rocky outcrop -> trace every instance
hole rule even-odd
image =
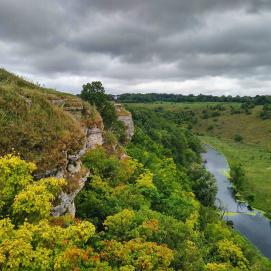
[[[87,149],[90,148],[90,149],[94,148],[98,145],[102,145],[103,144],[103,140],[102,131],[101,129],[97,127],[93,127],[93,128],[88,129],[88,135],[86,143],[86,147]]]
[[[67,184],[59,198],[54,203],[55,207],[53,211],[54,215],[61,215],[67,212],[74,214],[75,210],[73,201],[76,195],[83,186],[89,173],[83,166],[80,160],[82,156],[90,149],[103,144],[103,122],[101,117],[95,108],[78,97],[67,93],[63,93],[52,89],[43,88],[37,85],[31,83],[0,68],[0,83],[1,87],[0,96],[0,110],[5,115],[9,116],[0,129],[0,156],[4,155],[8,153],[21,153],[22,157],[25,161],[30,161],[36,164],[37,168],[33,174],[35,179],[53,176],[67,179]],[[17,118],[22,115],[22,120]]]
[[[86,181],[89,175],[89,172],[87,172],[85,176],[84,176],[79,179],[79,183],[78,188],[74,191],[69,193],[65,192],[62,191],[59,197],[60,204],[59,204],[53,208],[53,213],[52,211],[53,216],[59,216],[64,214],[67,213],[72,214],[70,215],[75,216],[76,209],[75,207],[74,200],[76,196],[81,190],[83,188]]]
[[[62,191],[58,198],[58,202],[51,213],[55,216],[59,216],[68,213],[74,216],[75,214],[75,207],[74,200],[76,196],[84,186],[85,183],[90,173],[82,165],[80,159],[87,151],[103,144],[103,127],[102,120],[99,115],[95,122],[89,121],[88,116],[85,111],[84,105],[82,101],[77,99],[73,100],[71,99],[67,100],[59,98],[57,100],[55,97],[50,101],[55,105],[62,108],[73,117],[80,121],[84,136],[82,142],[81,148],[75,152],[67,149],[63,154],[65,157],[64,162],[64,166],[60,168],[46,171],[41,177],[54,176],[58,178],[65,178],[68,183],[67,191]]]
[[[81,126],[84,136],[81,143],[81,147],[78,151],[67,150],[63,152],[64,159],[63,166],[59,168],[51,170],[47,170],[41,177],[54,176],[58,178],[65,178],[68,183],[68,188],[60,193],[58,200],[53,209],[52,214],[55,216],[60,216],[68,213],[74,216],[76,211],[74,200],[76,196],[84,186],[85,183],[90,174],[88,170],[84,168],[80,160],[83,155],[89,150],[104,144],[103,135],[103,126],[101,117],[97,118],[95,122],[89,120],[85,110],[83,102],[77,99],[75,100],[70,99],[67,101],[62,98],[58,98],[52,97],[51,102],[55,105],[62,108],[81,123]],[[118,119],[124,123],[126,130],[127,139],[130,140],[134,133],[134,126],[131,113],[125,110],[121,104],[115,104],[116,108]],[[126,157],[124,153],[122,157]]]
[[[67,154],[67,159],[66,168],[58,171],[55,176],[59,178],[65,178],[70,184],[70,191],[64,192],[64,191],[60,194],[59,199],[59,204],[53,208],[53,215],[58,216],[62,215],[66,213],[69,213],[74,216],[75,214],[75,209],[74,200],[76,196],[84,186],[85,183],[89,175],[89,171],[84,168],[81,163],[80,158],[89,150],[94,148],[99,145],[103,144],[102,130],[98,127],[86,128],[86,134],[85,141],[81,150],[74,154]]]
[[[134,134],[134,125],[131,113],[129,111],[125,110],[122,104],[120,104],[116,103],[115,105],[117,116],[119,121],[123,122],[126,130],[126,134],[128,141],[129,139],[130,141]]]

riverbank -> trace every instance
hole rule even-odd
[[[246,204],[240,204],[234,197],[232,193],[232,184],[224,173],[225,171],[229,170],[229,165],[224,155],[220,153],[212,147],[207,146],[206,153],[202,154],[203,159],[206,161],[205,166],[208,171],[213,174],[216,180],[218,189],[216,197],[216,206],[223,211],[223,219],[226,221],[231,221],[234,229],[238,231],[254,244],[265,256],[271,259],[271,232],[270,221],[259,212],[252,210],[250,210]]]
[[[266,150],[260,146],[254,145],[250,145],[242,143],[238,143],[228,140],[224,140],[212,137],[202,136],[201,141],[205,144],[211,145],[217,150],[224,154],[227,158],[230,166],[234,164],[241,164],[245,172],[246,176],[246,182],[242,189],[243,190],[237,190],[237,198],[241,201],[247,201],[252,208],[256,210],[263,210],[259,212],[261,212],[270,219],[271,209],[271,181],[270,177],[271,171],[270,153]]]

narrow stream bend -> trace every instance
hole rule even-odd
[[[271,225],[269,220],[263,216],[260,212],[254,210],[250,211],[246,204],[241,204],[236,201],[232,193],[232,186],[230,182],[225,173],[229,171],[229,166],[227,161],[224,156],[211,147],[207,146],[206,149],[206,153],[202,153],[202,158],[206,161],[205,166],[208,171],[214,175],[217,183],[218,190],[217,195],[216,205],[218,208],[222,208],[229,214],[223,217],[226,220],[232,220],[234,229],[238,230],[241,234],[247,237],[262,253],[262,254],[271,259]]]

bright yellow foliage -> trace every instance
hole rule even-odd
[[[18,192],[33,181],[31,174],[37,167],[32,163],[28,163],[22,160],[18,157],[14,155],[10,154],[0,157],[0,214],[4,210],[8,208],[12,203],[13,199]]]
[[[145,173],[140,175],[138,179],[136,181],[136,186],[139,188],[156,189],[155,185],[153,183],[153,174],[149,171]]]
[[[132,230],[135,223],[135,212],[132,210],[125,209],[120,212],[114,215],[110,216],[108,216],[103,224],[106,230],[110,236],[115,236],[115,238],[118,237],[118,240],[122,240],[122,238],[126,238],[131,235],[131,230]]]
[[[0,221],[0,262],[1,270],[52,270],[50,267],[54,261],[60,261],[57,255],[59,255],[64,251],[69,248],[78,246],[78,250],[94,235],[95,229],[93,225],[86,221],[75,223],[65,228],[58,226],[51,225],[48,220],[43,220],[34,225],[26,222],[17,229],[13,228],[9,220],[5,219]],[[6,226],[10,229],[8,233],[6,233]]]
[[[134,239],[127,242],[120,243],[114,240],[106,241],[103,242],[104,246],[101,255],[102,258],[112,264],[118,266],[128,268],[129,265],[134,266],[136,270],[144,270],[148,271],[153,270],[153,271],[160,270],[173,270],[169,266],[174,256],[174,252],[165,245],[159,245],[153,242],[144,242],[139,239]],[[130,269],[123,269],[128,270]]]
[[[223,263],[209,263],[206,265],[206,269],[204,270],[209,271],[230,271],[229,268],[229,266],[227,264]]]
[[[52,209],[52,203],[55,199],[61,189],[66,183],[64,179],[50,178],[46,179],[42,179],[32,184],[30,184],[18,194],[15,198],[13,205],[13,213],[23,218],[25,217],[32,221],[38,221],[41,219],[49,217]]]
[[[232,241],[225,239],[218,242],[218,251],[219,255],[223,261],[229,262],[234,266],[236,266],[240,268],[240,270],[248,270],[248,262],[246,258],[244,256],[242,251],[240,247],[238,246]]]

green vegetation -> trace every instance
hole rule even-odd
[[[265,120],[267,119],[271,119],[271,104],[265,104],[263,107],[263,108],[260,114],[260,117]]]
[[[211,145],[224,154],[227,158],[232,168],[240,165],[244,171],[245,175],[245,180],[242,186],[238,188],[238,196],[247,201],[254,207],[265,211],[268,216],[270,216],[271,196],[271,181],[270,177],[271,159],[271,122],[267,119],[261,118],[261,112],[270,106],[264,105],[252,106],[248,104],[232,103],[211,102],[197,103],[171,103],[129,104],[129,107],[139,111],[143,108],[148,108],[169,118],[182,127],[188,128],[195,134],[199,135],[203,143]]]
[[[92,174],[88,182],[76,199],[77,215],[82,219],[86,219],[95,225],[97,230],[96,246],[100,248],[99,242],[109,241],[112,246],[120,246],[119,250],[123,253],[123,245],[138,240],[143,244],[151,242],[165,249],[167,265],[160,268],[164,270],[216,270],[267,270],[271,268],[269,261],[261,258],[256,250],[242,237],[233,231],[222,221],[213,205],[216,189],[213,178],[204,170],[200,164],[199,152],[201,148],[200,142],[187,130],[177,125],[174,121],[160,113],[145,108],[137,109],[131,108],[136,126],[136,132],[131,143],[126,148],[131,158],[127,157],[120,159],[116,154],[108,153],[102,148],[98,148],[89,152],[83,159],[84,165],[90,169]],[[135,270],[159,270],[158,266],[149,265],[140,269],[136,266]],[[113,265],[119,269],[124,261],[114,261]]]
[[[113,123],[117,121],[117,117],[115,109],[113,104],[108,101],[108,97],[105,93],[104,87],[103,87],[101,82],[99,81],[94,81],[94,82],[83,85],[83,88],[81,92],[80,97],[84,100],[95,106],[101,115],[104,121],[104,123],[107,128],[111,127]]]
[[[224,222],[220,221],[217,213],[213,208],[200,206],[189,189],[189,176],[169,158],[162,157],[148,162],[149,169],[131,158],[120,159],[107,153],[102,147],[88,152],[83,162],[93,171],[87,187],[81,192],[78,201],[79,214],[96,224],[96,229],[90,221],[75,219],[69,216],[51,217],[50,211],[60,191],[66,184],[63,179],[50,178],[34,181],[31,174],[35,168],[35,164],[27,163],[15,156],[9,155],[0,158],[0,195],[7,195],[1,199],[1,206],[7,206],[7,202],[11,204],[6,212],[0,211],[0,270],[123,270],[235,270],[270,270],[271,266],[269,261],[261,257],[247,241],[238,234],[233,232]],[[129,147],[131,153],[136,148],[137,154],[139,146],[132,143]],[[150,153],[144,153],[151,158],[156,158]],[[153,140],[146,135],[149,141]],[[152,172],[149,168],[156,169]]]
[[[120,142],[124,143],[126,139],[125,138],[125,131],[124,126],[122,122],[118,121],[117,117],[117,113],[114,104],[110,100],[110,96],[106,94],[103,86],[100,81],[95,81],[84,85],[80,95],[81,98],[97,108],[98,111],[101,115],[106,129],[111,131],[117,138]]]
[[[205,95],[201,94],[197,95],[189,94],[191,95],[174,94],[152,93],[143,94],[139,93],[127,93],[118,96],[118,100],[125,103],[148,103],[159,102],[157,103],[166,102],[182,103],[193,102],[191,103],[200,102],[228,102],[226,103],[233,102],[241,103],[245,104],[245,107],[250,107],[254,105],[263,105],[271,102],[271,96],[263,96],[257,95],[254,97],[246,96],[242,97],[238,96],[232,97],[234,96],[221,96]]]
[[[195,112],[187,105],[179,112],[179,105],[166,111],[164,106],[144,108],[140,106],[129,105],[135,122],[136,131],[132,140],[126,147],[127,156],[121,141],[120,130],[115,129],[116,115],[107,117],[112,107],[99,81],[83,86],[84,99],[93,105],[83,102],[80,98],[39,87],[1,70],[0,75],[1,134],[0,141],[3,155],[0,159],[0,269],[4,271],[9,270],[65,270],[73,270],[138,271],[142,270],[219,271],[269,271],[271,267],[270,261],[262,256],[244,237],[234,231],[223,221],[214,205],[216,190],[215,180],[201,165],[200,153],[202,149],[201,143],[192,132],[200,114],[203,120],[216,119],[224,116],[224,112],[240,111],[247,115],[254,116],[245,112],[256,108],[234,106],[227,108],[218,104],[212,104],[203,112],[199,104],[195,104]],[[86,123],[102,127],[102,122],[95,108],[103,115],[106,129],[104,133],[104,145],[88,151],[82,159],[85,168],[89,169],[90,175],[83,188],[76,197],[76,218],[69,216],[52,217],[51,209],[58,204],[61,191],[67,191],[68,186],[73,185],[65,180],[52,177],[35,180],[32,173],[61,164],[61,158],[57,155],[67,148],[75,152],[80,148],[82,126]],[[247,177],[243,164],[231,172],[232,179],[241,189]],[[244,145],[248,137],[239,132],[243,139],[242,143],[231,139],[234,144]],[[122,115],[130,114],[121,107],[116,112]],[[213,127],[205,130],[211,133],[216,131],[215,123]],[[26,161],[18,157],[15,152],[20,151],[21,155]],[[12,132],[1,135],[7,129]],[[37,165],[28,160],[36,161]]]
[[[57,92],[53,90],[45,89],[24,80],[0,68],[0,155],[11,153],[15,150],[20,153],[23,158],[29,161],[34,161],[38,166],[38,170],[42,171],[55,168],[63,165],[65,158],[62,151],[69,150],[74,153],[81,148],[83,135],[82,123],[86,121],[95,123],[99,126],[101,120],[99,115],[96,110],[87,103],[76,97],[71,95]],[[74,118],[69,112],[77,109],[82,111],[82,116],[79,120]]]
[[[257,208],[266,212],[267,216],[270,216],[270,207],[271,201],[270,197],[271,193],[270,174],[271,169],[270,164],[271,159],[270,152],[266,149],[260,146],[252,144],[237,143],[230,140],[223,139],[219,139],[214,137],[202,137],[202,141],[206,143],[211,145],[222,152],[226,156],[229,161],[231,169],[237,165],[241,165],[243,170],[245,174],[245,179],[242,183],[241,189],[239,188],[243,196],[252,206]]]

